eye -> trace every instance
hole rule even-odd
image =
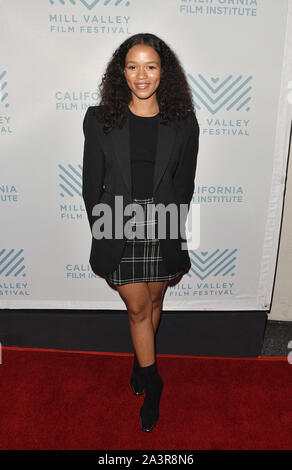
[[[127,69],[133,69],[136,67],[132,65],[131,65],[127,67],[129,68]],[[153,69],[157,68],[154,66],[148,66],[148,68]]]

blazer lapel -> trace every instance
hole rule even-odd
[[[160,115],[159,119],[157,148],[155,164],[154,173],[153,191],[155,195],[155,193],[159,183],[167,167],[174,145],[176,138],[176,127],[172,121],[168,122],[167,125],[161,124],[160,123],[162,119]]]
[[[162,118],[159,116],[157,148],[154,170],[153,191],[154,195],[168,164],[176,138],[176,127],[173,122],[168,122],[167,125],[160,124]],[[132,201],[131,161],[130,154],[130,143],[129,120],[127,116],[124,126],[121,128],[116,128],[111,132],[113,144],[120,171],[124,180],[127,190],[129,199]]]

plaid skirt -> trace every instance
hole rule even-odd
[[[132,283],[150,281],[161,281],[174,279],[180,275],[181,271],[177,272],[173,274],[169,274],[165,265],[160,249],[160,241],[157,237],[157,220],[151,210],[149,204],[154,203],[154,197],[143,199],[133,198],[133,202],[139,204],[143,210],[142,217],[135,215],[131,221],[130,225],[134,233],[142,229],[143,238],[139,238],[134,235],[132,239],[127,237],[120,262],[116,270],[111,273],[106,274],[105,278],[114,285],[122,285]]]

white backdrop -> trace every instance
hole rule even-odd
[[[165,40],[179,56],[191,86],[201,133],[193,204],[200,204],[201,220],[200,247],[190,251],[192,268],[177,285],[168,288],[164,302],[164,310],[266,310],[270,306],[279,237],[291,114],[287,98],[289,81],[292,77],[292,6],[290,0],[119,0],[16,0],[12,2],[0,0],[1,59],[0,64],[0,126],[1,163],[0,186],[1,230],[0,257],[0,308],[96,308],[123,309],[124,305],[117,292],[92,272],[88,262],[91,238],[81,191],[83,144],[82,122],[87,107],[98,103],[97,88],[107,63],[116,47],[129,36],[141,32],[151,32]]]

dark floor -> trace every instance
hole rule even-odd
[[[91,316],[91,312],[85,312],[86,321],[80,321],[80,310],[71,311],[68,320],[67,315],[53,314],[47,315],[47,311],[43,311],[40,315],[37,311],[30,312],[28,317],[25,311],[14,311],[12,316],[4,310],[0,320],[0,342],[1,346],[37,347],[59,349],[105,351],[128,351],[131,342],[128,324],[121,315],[116,315],[117,327],[116,333],[111,330],[110,336],[112,344],[108,346],[108,335],[109,325],[106,321],[108,314],[104,316],[97,331]],[[261,356],[283,356],[288,358],[288,354],[292,355],[292,321],[280,321],[267,319],[264,332],[264,337],[262,342],[262,332],[255,340],[260,341],[256,348],[258,356],[260,344],[262,344]],[[172,322],[164,334],[164,341],[160,338],[162,350],[168,350],[169,335],[173,334]],[[201,343],[202,353],[199,345],[197,354],[208,355],[212,355],[212,351],[208,354]],[[179,343],[177,346],[181,354],[192,354],[180,350]],[[197,341],[191,334],[190,342]],[[72,328],[67,328],[69,320]],[[247,334],[251,334],[255,330],[250,330]],[[96,336],[97,332],[100,336],[97,341]],[[227,340],[231,337],[226,332]],[[216,331],[213,340],[216,342]],[[260,324],[261,332],[264,330]],[[221,348],[222,338],[219,344]],[[213,348],[217,348],[215,342]],[[242,347],[244,348],[245,337]]]
[[[267,356],[288,356],[288,353],[292,351],[292,325],[292,321],[284,321],[268,320],[266,326],[263,346],[262,351],[262,355]],[[288,347],[289,340],[291,341],[291,345]]]

